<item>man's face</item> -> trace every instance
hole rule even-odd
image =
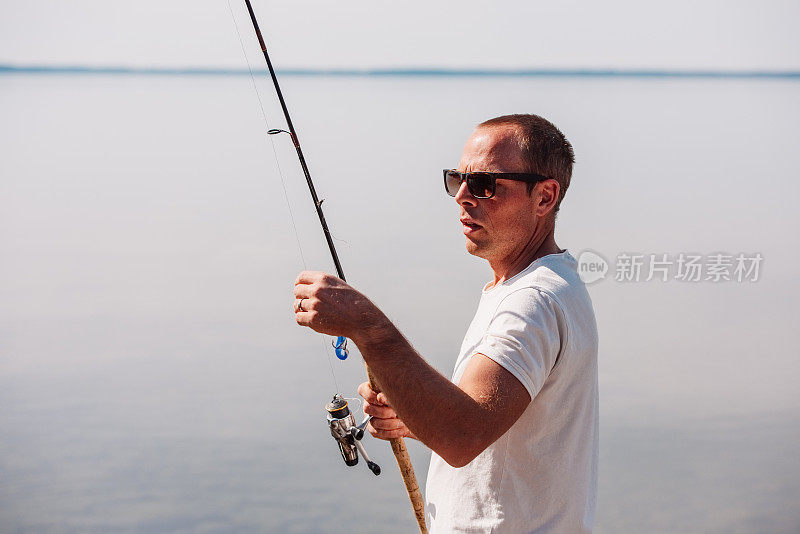
[[[537,220],[535,213],[536,195],[528,195],[526,182],[497,179],[494,197],[487,199],[477,199],[468,191],[466,181],[462,183],[455,198],[460,208],[460,215],[468,252],[492,263],[514,260],[516,255],[521,254],[534,237]],[[511,126],[479,127],[468,140],[464,148],[458,168],[462,172],[528,172],[522,159],[515,135],[515,127]]]

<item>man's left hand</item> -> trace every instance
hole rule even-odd
[[[336,336],[344,336],[354,340],[360,334],[366,333],[385,317],[382,313],[367,297],[350,286],[338,277],[320,271],[302,271],[296,280],[294,290],[294,308],[296,321],[299,325],[309,327],[320,333]]]

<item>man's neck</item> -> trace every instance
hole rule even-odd
[[[505,281],[520,273],[534,261],[546,255],[563,252],[558,246],[555,241],[552,229],[545,235],[538,238],[535,235],[530,242],[519,252],[499,262],[489,262],[494,274],[494,281],[487,287],[492,287],[497,284]]]

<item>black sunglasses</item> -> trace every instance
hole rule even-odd
[[[496,179],[505,179],[530,183],[535,183],[549,179],[548,177],[533,173],[506,173],[484,172],[460,172],[454,169],[443,169],[445,190],[451,196],[455,197],[459,190],[462,182],[466,180],[468,189],[471,195],[478,199],[487,199],[493,197],[495,193],[496,183]]]

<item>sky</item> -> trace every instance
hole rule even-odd
[[[800,3],[795,0],[732,1],[680,0],[659,3],[624,0],[600,2],[561,1],[555,2],[505,0],[448,2],[369,0],[252,0],[277,68],[377,68],[428,67],[465,68],[566,68],[764,70],[800,70],[800,44],[795,24],[800,18]],[[0,0],[0,63],[27,64],[153,67],[241,68],[244,60],[226,0],[139,0],[135,2],[114,2],[107,0],[42,0],[35,2]],[[230,0],[247,48],[258,53],[242,0]]]

